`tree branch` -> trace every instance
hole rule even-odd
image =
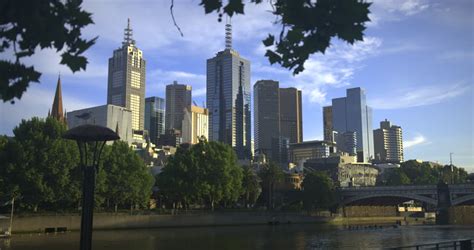
[[[176,22],[174,15],[173,9],[174,7],[174,0],[171,0],[170,11],[171,15],[174,25],[177,29],[182,37],[184,36],[184,35],[180,28]]]

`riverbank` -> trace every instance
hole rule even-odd
[[[335,217],[317,216],[300,213],[286,213],[278,212],[274,213],[266,212],[216,212],[212,213],[187,214],[169,215],[158,214],[140,215],[133,215],[122,213],[98,213],[94,214],[94,230],[101,230],[133,229],[148,228],[165,228],[231,226],[260,225],[299,224],[321,224],[344,225],[371,225],[394,224],[404,220],[404,218],[395,216],[389,217]],[[80,230],[80,215],[43,215],[39,216],[29,216],[15,217],[13,225],[13,233],[37,233]],[[9,225],[2,225],[0,221],[0,227],[6,228]]]

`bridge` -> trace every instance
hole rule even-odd
[[[434,185],[415,185],[393,186],[358,187],[341,188],[341,196],[340,205],[344,206],[369,202],[388,203],[392,202],[399,203],[404,201],[413,200],[437,207],[453,206],[467,204],[474,204],[474,183],[470,183],[468,184],[458,184],[448,185],[444,184]]]

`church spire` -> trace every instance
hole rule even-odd
[[[51,116],[62,122],[65,122],[63,110],[62,96],[61,79],[59,74],[58,78],[56,90],[54,99],[50,115]]]
[[[232,48],[232,28],[231,21],[230,17],[226,17],[225,34],[225,49],[227,50],[231,50]]]
[[[130,18],[128,18],[127,21],[127,26],[124,30],[124,40],[122,44],[125,46],[128,45],[133,45],[135,44],[135,40],[133,40],[133,31],[130,25]]]

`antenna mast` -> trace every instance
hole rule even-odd
[[[227,15],[226,17],[225,34],[225,47],[226,51],[227,49],[231,50],[232,48],[232,29],[231,20]]]

